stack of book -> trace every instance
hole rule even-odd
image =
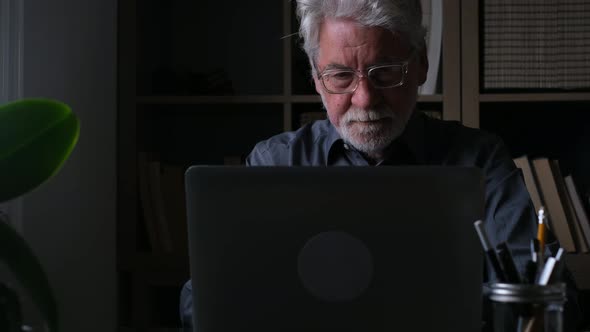
[[[590,13],[590,3],[586,0],[484,0],[483,5],[483,80],[482,84],[484,89],[581,89],[590,87]]]
[[[150,158],[146,152],[140,152],[137,159],[139,196],[144,225],[147,233],[150,247],[152,253],[161,254],[175,253],[184,255],[188,254],[186,207],[184,184],[184,167],[162,163],[154,158]]]
[[[188,243],[185,188],[184,181],[185,166],[171,164],[161,161],[155,153],[138,152],[137,159],[138,188],[143,226],[145,229],[150,251],[155,254],[169,254],[188,255]],[[243,157],[238,155],[228,155],[223,158],[223,165],[242,165],[246,162]]]
[[[537,158],[530,160],[526,155],[514,159],[515,164],[522,170],[525,184],[529,192],[536,212],[543,206],[548,217],[549,227],[557,238],[561,245],[567,252],[588,253],[590,249],[590,223],[588,218],[587,207],[577,188],[571,175],[564,176],[560,169],[558,161],[545,158]]]
[[[438,110],[426,110],[422,109],[424,110],[419,110],[427,116],[435,119],[442,120],[442,111]]]

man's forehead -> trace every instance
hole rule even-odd
[[[318,40],[320,46],[327,46],[339,48],[355,48],[370,47],[374,49],[382,49],[387,50],[398,49],[405,50],[410,45],[409,40],[404,32],[396,31],[391,31],[381,27],[368,27],[350,19],[343,19],[327,18],[322,21],[319,31]]]
[[[378,65],[382,65],[400,63],[407,60],[407,57],[395,56],[383,56],[385,57],[380,57],[373,60],[369,62],[364,63],[364,67],[369,67]],[[320,64],[323,66],[323,70],[333,69],[337,70],[339,69],[346,70],[353,69],[349,64],[341,63],[337,60],[333,60],[331,61],[329,60],[324,63]]]
[[[408,40],[403,33],[396,33],[377,27],[368,27],[362,26],[355,22],[341,20],[333,21],[326,21],[323,25],[323,30],[320,30],[319,49],[317,64],[323,67],[330,66],[331,68],[368,66],[385,63],[398,62],[406,60],[409,55],[410,48]]]

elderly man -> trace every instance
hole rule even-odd
[[[315,88],[321,97],[328,116],[328,120],[318,121],[293,132],[283,133],[257,144],[247,159],[247,165],[339,166],[396,165],[446,165],[477,166],[483,170],[486,185],[484,225],[494,244],[507,243],[511,250],[520,273],[524,273],[526,262],[530,258],[529,243],[536,233],[536,216],[520,172],[515,166],[507,149],[499,138],[479,130],[467,128],[456,122],[448,122],[428,118],[415,110],[418,87],[425,82],[428,66],[424,39],[425,33],[421,23],[422,13],[419,0],[297,0],[297,13],[300,20],[300,35],[304,41],[303,47],[309,58]],[[186,284],[181,302],[184,320],[189,325],[191,312],[190,283]],[[486,281],[498,280],[493,269],[486,265]],[[576,301],[571,291],[569,303],[574,307]]]

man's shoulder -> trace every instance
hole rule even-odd
[[[458,121],[450,120],[443,120],[431,118],[427,118],[425,126],[425,131],[438,142],[445,141],[451,144],[460,144],[466,147],[471,146],[476,148],[484,146],[495,145],[501,142],[501,140],[499,136],[482,129],[467,127]]]
[[[477,128],[471,128],[464,125],[457,121],[449,121],[434,119],[428,119],[425,124],[426,140],[427,148],[434,162],[446,164],[473,165],[484,168],[493,167],[493,165],[498,163],[503,164],[510,168],[511,159],[510,154],[502,139],[496,134]]]
[[[286,150],[291,148],[294,146],[302,144],[317,144],[318,141],[328,136],[331,124],[330,126],[329,120],[320,120],[303,126],[295,131],[284,132],[271,137],[258,143],[255,148],[256,149],[268,150],[272,149],[279,150]]]
[[[320,120],[304,126],[294,131],[285,132],[271,137],[256,144],[254,148],[247,159],[248,165],[290,165],[294,164],[293,159],[294,155],[298,159],[303,158],[307,155],[323,147],[322,142],[328,138],[332,129],[329,120]]]

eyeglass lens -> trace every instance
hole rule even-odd
[[[404,73],[404,66],[400,65],[389,65],[371,68],[368,72],[368,78],[375,87],[382,88],[392,87],[398,85],[403,81]],[[353,71],[334,71],[325,73],[321,77],[326,88],[331,91],[336,92],[345,92],[354,90],[356,87],[360,78],[360,74]]]

